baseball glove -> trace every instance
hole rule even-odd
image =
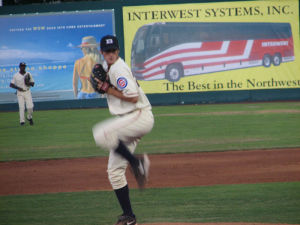
[[[90,81],[95,91],[96,91],[101,94],[102,94],[106,93],[109,87],[110,87],[110,83],[109,83],[107,74],[105,70],[103,68],[101,64],[96,64],[94,67],[90,76]]]
[[[29,87],[31,85],[30,82],[31,79],[29,74],[27,73],[24,77],[24,79],[25,85]]]

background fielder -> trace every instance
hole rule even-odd
[[[26,103],[27,113],[27,119],[30,123],[30,125],[33,125],[33,121],[32,117],[33,111],[33,103],[30,88],[34,86],[34,81],[32,75],[28,72],[26,72],[26,63],[22,61],[19,65],[19,72],[15,73],[10,84],[10,87],[16,89],[17,91],[17,95],[19,108],[20,124],[23,125],[25,124],[25,105]]]
[[[133,154],[140,138],[151,131],[154,123],[153,115],[151,110],[151,106],[146,96],[136,81],[132,74],[130,69],[124,61],[119,56],[119,47],[117,38],[113,36],[108,35],[101,38],[101,51],[105,60],[103,67],[99,64],[95,65],[91,79],[92,84],[96,90],[101,93],[107,93],[107,100],[110,112],[117,117],[97,124],[93,127],[93,134],[96,144],[101,147],[110,150],[108,165],[108,177],[118,199],[123,212],[115,225],[136,225],[136,218],[132,210],[129,195],[129,190],[125,174],[128,163],[129,163],[140,188],[144,187],[149,171],[149,160],[147,156],[137,157]],[[108,77],[101,75],[106,75],[106,70]]]

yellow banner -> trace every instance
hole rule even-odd
[[[298,0],[270,1],[257,1],[185,4],[134,6],[123,7],[124,34],[125,48],[125,60],[131,67],[133,73],[146,93],[196,92],[203,91],[246,90],[263,89],[300,88],[299,13],[299,4]]]

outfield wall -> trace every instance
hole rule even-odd
[[[156,106],[186,104],[201,104],[224,103],[254,102],[277,101],[300,101],[300,93],[299,89],[278,89],[276,90],[267,90],[245,91],[234,91],[214,92],[192,93],[187,94],[185,93],[161,94],[151,94],[147,95],[152,105]],[[102,99],[71,100],[52,101],[34,102],[35,110],[67,109],[80,108],[88,108],[107,107],[106,99],[102,98]],[[0,104],[0,111],[18,111],[18,103],[8,103],[6,104]]]
[[[229,90],[225,91],[217,91],[201,92],[165,93],[147,94],[150,100],[153,105],[189,104],[215,103],[238,102],[272,101],[293,100],[300,100],[300,88],[290,88],[286,89],[240,90],[233,91]],[[124,36],[123,25],[124,27],[122,7],[127,6],[141,6],[149,4],[149,1],[145,0],[130,0],[126,1],[118,0],[112,0],[108,1],[80,2],[53,4],[39,4],[1,7],[0,10],[0,15],[19,14],[42,13],[46,13],[68,11],[96,10],[113,9],[115,18],[115,32],[119,39],[121,50],[120,54],[124,59],[125,55]],[[55,101],[35,102],[35,109],[54,109],[75,108],[106,107],[106,99],[91,99],[89,100],[65,100]],[[191,1],[175,0],[171,1],[165,0],[159,0],[150,3],[156,5],[165,4],[200,3],[210,3],[213,1]],[[0,111],[13,111],[17,110],[17,102],[11,103],[0,104]],[[240,1],[222,0],[216,0],[213,2],[238,2]]]

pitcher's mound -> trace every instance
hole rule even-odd
[[[286,224],[279,224],[263,223],[244,223],[240,222],[230,223],[185,223],[179,222],[181,223],[155,223],[139,224],[142,225],[288,225]]]

